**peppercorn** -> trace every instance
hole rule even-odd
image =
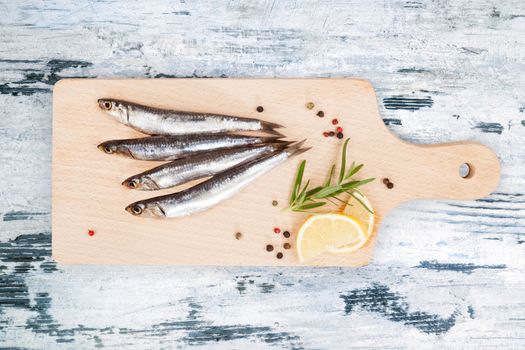
[[[337,127],[336,130],[338,133],[342,132],[343,130],[343,128],[341,127]]]
[[[279,234],[281,232],[280,228],[276,227],[274,229],[274,233]]]
[[[289,238],[290,236],[290,232],[289,231],[285,231],[284,230],[283,235],[285,238]]]
[[[94,230],[89,230],[88,233],[89,236],[94,236],[95,232]]]
[[[313,102],[309,102],[306,104],[306,108],[310,110],[314,108],[315,106]]]
[[[240,232],[236,232],[235,234],[235,238],[238,240],[240,240],[242,237],[242,233]]]
[[[266,246],[266,251],[270,252],[273,251],[274,248],[273,245],[269,244]]]
[[[290,243],[286,242],[288,243],[284,243],[283,247],[285,248],[283,249],[290,249],[291,247]]]
[[[280,251],[279,254],[278,252],[276,256],[277,258],[278,259],[282,259],[283,257],[283,255]]]
[[[342,139],[344,137],[343,133],[339,132],[338,132],[336,136],[337,136],[338,139]]]
[[[330,138],[331,136],[332,138],[335,134],[335,132],[331,131],[329,133]]]
[[[324,112],[322,111],[318,111],[316,115],[321,118],[325,117],[324,116]]]
[[[339,119],[336,118],[332,119],[332,123],[333,125],[337,125],[338,124],[338,120]]]
[[[388,189],[392,189],[394,186],[394,184],[390,182],[386,185]]]
[[[385,178],[382,180],[383,184],[388,185],[386,184],[390,183],[390,180],[387,178]]]
[[[264,108],[262,106],[258,106],[256,109],[258,113],[259,112],[260,113],[264,111]]]
[[[325,137],[329,137],[329,132],[323,132],[323,136]]]
[[[272,202],[272,206],[277,206],[278,205],[278,201],[277,200],[273,200]]]

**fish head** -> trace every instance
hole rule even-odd
[[[160,218],[165,218],[165,213],[163,209],[159,205],[155,203],[140,202],[136,202],[126,207],[126,211],[130,213],[135,216],[145,217]]]
[[[113,117],[118,121],[126,125],[128,124],[129,117],[128,108],[125,104],[119,101],[112,99],[99,99],[98,102],[99,107]]]
[[[117,151],[118,145],[110,141],[108,141],[100,144],[96,147],[105,153],[110,154],[116,153]]]
[[[156,182],[148,176],[133,176],[123,181],[122,184],[123,185],[131,189],[142,190],[156,190],[160,189]]]
[[[118,141],[107,141],[102,143],[97,146],[99,149],[105,153],[110,154],[118,154],[123,155],[130,158],[134,158],[132,153],[130,149],[125,145],[120,144]]]

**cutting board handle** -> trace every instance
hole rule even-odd
[[[405,144],[410,148],[407,153],[412,159],[403,164],[409,164],[408,174],[419,174],[416,179],[412,177],[406,191],[414,198],[433,198],[466,200],[475,199],[487,196],[497,188],[500,177],[500,165],[497,155],[489,148],[478,143],[470,142],[453,143],[434,145],[421,145]]]

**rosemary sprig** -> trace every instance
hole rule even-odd
[[[303,177],[306,164],[305,160],[302,161],[298,169],[289,203],[288,210],[299,212],[306,212],[309,210],[321,207],[325,205],[329,202],[335,204],[334,199],[347,205],[348,203],[338,197],[342,194],[349,194],[369,212],[373,213],[361,200],[354,195],[354,192],[359,192],[358,188],[368,183],[372,182],[375,178],[370,178],[362,180],[355,180],[351,178],[362,169],[363,164],[356,165],[353,161],[348,169],[346,169],[347,146],[350,139],[349,138],[344,141],[342,152],[340,169],[337,182],[332,184],[334,172],[336,167],[335,164],[331,167],[327,178],[323,185],[309,189],[310,183],[308,179],[303,187]]]

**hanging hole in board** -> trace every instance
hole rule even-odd
[[[459,170],[459,174],[461,178],[467,179],[471,178],[474,174],[474,167],[470,164],[468,163],[464,163],[460,165]]]

